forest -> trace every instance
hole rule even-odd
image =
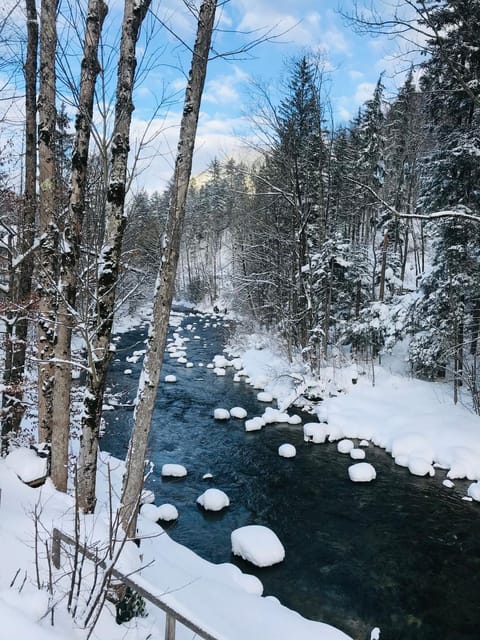
[[[446,379],[453,384],[453,402],[464,401],[479,414],[478,339],[480,325],[479,214],[479,99],[477,89],[480,62],[474,36],[474,6],[458,3],[434,3],[427,18],[444,37],[430,39],[420,69],[410,68],[397,95],[387,100],[381,76],[371,99],[361,107],[355,119],[347,125],[334,126],[328,99],[323,94],[326,83],[322,66],[314,57],[302,56],[291,63],[282,99],[276,105],[259,89],[258,106],[252,118],[255,129],[257,159],[248,164],[233,160],[213,160],[208,170],[190,184],[177,283],[178,296],[195,302],[225,300],[243,315],[280,335],[289,357],[300,350],[315,373],[332,360],[372,362],[401,342],[408,346],[407,357],[412,375],[431,380]],[[169,191],[162,193],[141,192],[133,198],[130,223],[139,267],[155,259],[156,237],[161,236]]]
[[[432,380],[445,379],[452,382],[454,403],[461,401],[480,413],[478,378],[478,337],[480,328],[479,211],[479,51],[475,43],[476,5],[459,1],[419,3],[415,24],[420,33],[428,32],[420,64],[407,70],[399,93],[387,99],[381,75],[373,94],[350,123],[336,126],[328,99],[324,66],[317,56],[304,54],[289,62],[282,96],[277,102],[259,85],[252,119],[254,161],[214,158],[204,174],[192,178],[187,194],[194,138],[182,129],[186,152],[179,148],[175,175],[165,192],[130,191],[129,133],[136,62],[127,51],[138,38],[149,7],[126,4],[115,106],[104,107],[100,126],[92,121],[97,85],[105,86],[106,67],[101,37],[107,6],[92,0],[86,10],[82,61],[79,82],[58,53],[66,44],[56,31],[54,3],[43,2],[39,17],[34,2],[26,2],[26,28],[4,17],[5,53],[20,39],[24,44],[4,64],[22,64],[25,92],[25,127],[21,190],[15,189],[8,148],[4,149],[2,180],[2,302],[5,331],[2,407],[2,448],[20,432],[29,367],[36,359],[38,366],[38,440],[53,443],[52,469],[56,452],[61,451],[56,486],[65,488],[72,372],[87,372],[87,390],[81,428],[86,470],[98,436],[114,313],[148,301],[163,263],[168,262],[171,285],[162,302],[163,324],[173,295],[194,303],[223,304],[280,336],[289,358],[299,352],[315,374],[327,363],[373,362],[400,343],[408,346],[407,357],[412,375]],[[195,100],[197,120],[203,82],[192,76],[200,91],[186,97],[184,120]],[[87,350],[84,360],[72,357],[72,335],[80,336]],[[79,108],[72,124],[64,100],[67,85]],[[386,26],[357,18],[357,24],[375,31]],[[72,7],[63,10],[73,22]],[[404,27],[399,17],[393,28]],[[182,164],[190,154],[190,168]]]
[[[242,45],[224,54],[216,50],[215,33],[221,31],[219,12],[226,3],[210,0],[182,3],[193,26],[189,45],[173,34],[188,55],[172,172],[167,188],[147,191],[137,166],[140,157],[132,133],[135,91],[146,82],[161,52],[160,34],[170,29],[152,0],[126,0],[114,36],[104,26],[118,7],[101,0],[78,3],[56,0],[25,0],[0,9],[0,45],[3,80],[0,163],[1,442],[2,458],[27,445],[48,456],[48,476],[58,493],[74,495],[73,520],[76,549],[67,609],[91,635],[99,618],[115,563],[128,541],[136,539],[137,519],[148,472],[147,449],[173,300],[229,313],[253,334],[260,329],[275,338],[288,362],[301,361],[309,376],[320,379],[325,369],[360,368],[375,380],[375,366],[394,350],[407,364],[411,379],[443,382],[451,392],[451,402],[480,415],[480,50],[476,28],[480,25],[480,3],[463,0],[425,0],[398,2],[391,17],[357,11],[345,18],[356,30],[404,38],[420,50],[415,61],[406,63],[399,90],[393,95],[381,73],[372,95],[350,122],[337,122],[329,96],[329,67],[316,51],[302,51],[287,63],[279,92],[259,82],[251,84],[249,161],[217,155],[202,173],[192,176],[192,161],[208,67],[213,60],[230,56],[237,59],[276,34],[248,32]],[[100,489],[110,498],[108,569],[96,558],[94,583],[82,618],[76,607],[86,555],[80,554],[80,516],[94,514],[99,500],[97,486],[108,372],[115,358],[114,321],[147,306],[152,312],[138,387],[133,404],[133,426],[122,478],[118,482],[118,510],[113,514],[111,477]],[[22,113],[21,134],[10,131],[9,110]],[[46,544],[50,595],[53,600],[52,564],[55,551]],[[35,545],[41,518],[34,506]],[[37,584],[40,590],[39,553],[35,547]],[[169,98],[158,94],[157,112]],[[433,458],[426,466],[434,475]],[[411,11],[405,19],[399,6]]]

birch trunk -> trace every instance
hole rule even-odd
[[[58,303],[57,320],[57,332],[55,348],[55,383],[53,391],[53,407],[54,421],[52,431],[51,477],[56,489],[66,492],[68,476],[68,455],[71,383],[71,340],[75,319],[74,312],[77,290],[77,273],[79,265],[81,237],[85,210],[85,196],[87,180],[88,153],[91,131],[95,86],[100,67],[97,56],[102,27],[108,8],[103,0],[89,0],[87,11],[81,70],[78,111],[75,125],[76,131],[72,155],[71,186],[66,221],[63,233],[60,261],[59,290],[63,293]]]
[[[39,441],[51,441],[53,414],[52,398],[54,379],[54,370],[52,359],[54,355],[55,335],[57,253],[58,230],[56,225],[55,198],[56,168],[55,157],[55,131],[56,119],[55,96],[56,90],[55,57],[57,37],[56,26],[57,0],[42,0],[40,19],[40,62],[38,112],[39,116],[38,138],[39,146],[39,210],[40,242],[38,297],[39,318],[38,323],[38,421]]]
[[[25,159],[23,215],[21,226],[20,255],[24,257],[18,268],[19,272],[14,278],[14,289],[12,296],[16,306],[21,308],[20,316],[15,323],[15,342],[11,345],[10,368],[10,378],[6,382],[10,385],[9,396],[3,395],[2,451],[5,447],[9,433],[18,431],[24,410],[23,399],[23,383],[26,353],[28,326],[28,314],[31,304],[31,296],[33,269],[33,254],[31,250],[34,242],[36,207],[37,138],[36,113],[36,88],[38,37],[38,24],[35,0],[26,0],[27,28],[27,49],[24,67],[25,75]]]
[[[135,48],[142,23],[150,4],[150,0],[125,0],[118,68],[114,127],[112,141],[110,181],[107,189],[106,224],[103,246],[99,259],[97,293],[96,325],[90,347],[90,372],[87,379],[82,420],[82,430],[78,477],[78,497],[80,509],[87,513],[94,512],[96,500],[95,495],[99,430],[106,377],[112,352],[110,342],[113,320],[116,286],[119,273],[122,241],[126,221],[124,208],[131,116],[134,108],[132,98],[136,65]]]
[[[204,86],[216,10],[216,0],[203,0],[199,10],[197,33],[185,98],[175,165],[172,193],[169,208],[169,216],[160,270],[157,278],[152,321],[147,342],[147,347],[137,394],[133,430],[129,446],[121,502],[121,518],[124,529],[133,538],[136,532],[137,508],[139,497],[143,487],[146,452],[152,417],[158,388],[160,372],[166,341],[182,230],[185,213],[185,204],[191,172],[193,153],[202,94]]]

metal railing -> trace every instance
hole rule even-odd
[[[137,593],[146,600],[162,610],[166,613],[165,632],[164,640],[175,640],[176,626],[177,621],[192,631],[204,640],[225,640],[225,638],[220,638],[211,634],[187,618],[179,611],[162,600],[161,597],[155,596],[133,580],[116,569],[110,569],[112,576]],[[54,566],[58,569],[60,568],[61,552],[61,543],[62,541],[69,545],[73,546],[77,545],[78,550],[88,559],[94,562],[99,563],[102,568],[106,568],[105,562],[99,562],[98,557],[84,545],[80,543],[70,536],[55,528],[54,527],[52,535],[52,561]]]

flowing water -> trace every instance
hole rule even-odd
[[[441,485],[445,472],[439,471],[434,479],[417,478],[395,464],[385,452],[372,446],[367,449],[367,459],[377,470],[377,480],[367,484],[349,482],[347,471],[351,458],[337,453],[336,444],[314,445],[303,442],[302,426],[270,425],[257,432],[245,433],[242,420],[214,421],[213,409],[243,406],[251,417],[262,414],[266,405],[257,401],[255,392],[247,383],[233,383],[231,371],[221,378],[199,363],[207,364],[215,354],[221,353],[228,326],[198,314],[184,317],[182,326],[193,325],[192,330],[181,333],[191,339],[186,345],[187,357],[195,366],[189,369],[166,356],[161,375],[175,374],[177,383],[161,385],[151,433],[149,455],[156,466],[148,486],[155,492],[157,504],[172,502],[181,514],[178,521],[168,528],[170,536],[212,562],[233,562],[246,572],[259,576],[267,594],[275,595],[285,604],[307,617],[333,624],[358,640],[369,640],[372,627],[381,627],[381,640],[478,640],[480,636],[480,505],[460,500],[467,484],[459,481],[451,491]],[[249,524],[262,524],[276,531],[286,550],[285,562],[260,570],[231,555],[230,534],[233,529]],[[128,404],[134,399],[141,363],[126,363],[125,358],[145,346],[146,328],[120,335],[110,381],[111,389]],[[101,448],[119,457],[125,457],[133,414],[129,406],[105,412],[107,427]],[[205,513],[196,504],[196,498],[210,486],[224,490],[230,498],[231,506],[219,514]],[[171,462],[185,465],[189,473],[185,479],[161,479],[161,465]],[[295,459],[279,458],[277,447],[288,441],[298,449]],[[213,479],[203,480],[204,473],[213,473]]]

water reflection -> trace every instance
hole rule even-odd
[[[377,469],[377,481],[367,485],[350,483],[346,472],[351,458],[337,454],[336,444],[310,445],[303,442],[301,427],[288,425],[268,426],[259,432],[245,433],[242,420],[218,421],[212,418],[215,407],[244,406],[250,416],[261,414],[266,406],[256,401],[256,392],[243,383],[233,383],[231,372],[221,378],[197,363],[207,363],[223,346],[224,328],[204,327],[206,320],[195,315],[185,319],[183,325],[197,323],[187,345],[188,360],[196,365],[189,369],[166,357],[161,375],[175,374],[179,382],[161,387],[148,451],[157,468],[149,483],[156,494],[158,504],[171,501],[181,513],[178,522],[169,527],[169,535],[213,562],[232,562],[261,579],[267,592],[307,617],[334,624],[359,640],[367,638],[373,625],[382,628],[382,640],[477,640],[480,636],[480,510],[477,504],[462,502],[466,485],[459,482],[454,490],[442,488],[443,471],[432,479],[420,479],[395,465],[386,453],[370,446],[366,457]],[[284,563],[261,570],[230,556],[230,531],[245,524],[263,524],[274,529],[287,550]],[[125,363],[125,357],[142,346],[145,332],[135,331],[123,335],[118,345],[119,362],[114,363],[111,380],[112,391],[132,400],[134,396],[141,363]],[[119,456],[125,455],[133,414],[119,408],[106,414],[108,428],[101,447]],[[196,505],[196,498],[209,486],[219,487],[230,496],[231,506],[220,514],[207,514]],[[161,465],[167,462],[181,463],[189,469],[187,479],[165,480],[160,477]],[[288,441],[297,447],[296,459],[280,459],[277,447]],[[202,478],[207,471],[214,475],[209,481]],[[132,375],[123,375],[126,367],[132,368]]]

